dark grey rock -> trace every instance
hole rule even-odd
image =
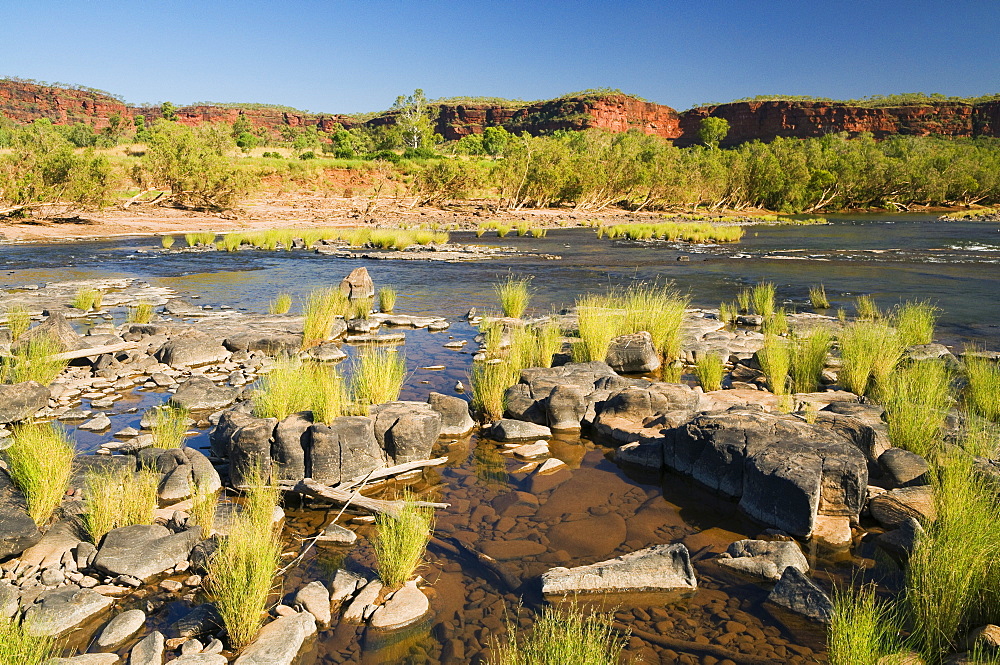
[[[212,451],[216,456],[230,459],[229,477],[234,486],[244,484],[244,476],[248,469],[258,468],[264,478],[271,478],[271,441],[278,420],[274,418],[256,418],[240,410],[234,409],[223,413],[211,435]]]
[[[183,464],[176,467],[162,477],[158,489],[158,497],[162,503],[167,504],[176,503],[194,495],[192,468],[190,464]]]
[[[20,589],[6,581],[0,581],[0,619],[7,619],[13,617],[20,609]]]
[[[15,486],[4,470],[0,469],[0,560],[19,554],[39,541],[41,535],[35,523],[27,512],[27,505],[23,495]]]
[[[313,423],[312,412],[301,412],[291,414],[277,424],[272,449],[272,467],[275,478],[281,480],[296,480],[306,477],[306,457],[310,444],[308,437],[309,429]]]
[[[298,333],[261,333],[250,331],[235,334],[226,338],[223,342],[225,348],[232,352],[244,351],[249,352],[261,352],[270,356],[287,355],[292,355],[298,352],[302,344],[302,335]]]
[[[784,571],[780,579],[768,597],[768,601],[776,604],[790,611],[822,624],[829,624],[833,615],[833,605],[828,595],[803,573],[793,566],[788,566]]]
[[[216,492],[222,488],[222,484],[218,472],[207,457],[195,448],[185,447],[180,450],[187,458],[192,468],[192,474],[195,487],[207,492]]]
[[[6,424],[21,421],[32,417],[40,410],[46,407],[51,394],[48,388],[34,381],[27,381],[15,384],[0,384],[0,424]]]
[[[105,610],[113,604],[113,599],[102,595],[90,589],[81,589],[75,586],[68,586],[43,593],[25,612],[25,621],[29,626],[28,633],[36,635],[59,636],[73,629],[91,617]]]
[[[923,457],[912,452],[899,448],[890,448],[881,454],[878,459],[879,465],[897,487],[901,487],[913,485],[924,485],[929,483],[928,473],[929,465]]]
[[[160,362],[175,367],[184,367],[195,366],[224,361],[228,358],[230,352],[218,341],[209,335],[199,332],[191,332],[172,338],[161,346],[154,355]]]
[[[314,480],[330,485],[365,475],[374,469],[386,468],[387,464],[386,455],[376,440],[373,419],[360,416],[345,416],[334,420],[330,425],[319,423],[312,425],[309,431],[309,464],[307,471]]]
[[[203,410],[217,410],[227,407],[235,401],[240,393],[238,388],[226,386],[218,386],[212,381],[206,377],[200,376],[193,376],[179,386],[176,392],[171,396],[169,403],[192,411]]]
[[[574,385],[557,385],[551,392],[545,403],[547,424],[552,430],[563,431],[579,430],[586,415],[589,403],[587,398],[593,391]]]
[[[374,431],[377,441],[382,448],[397,464],[429,458],[433,447],[440,436],[442,416],[427,403],[408,401],[396,401],[372,407],[370,412],[374,420]]]
[[[917,541],[924,533],[924,529],[916,519],[908,517],[896,528],[878,535],[875,539],[876,545],[890,555],[901,567],[905,566],[916,545]]]
[[[612,340],[608,350],[606,361],[609,366],[617,372],[630,373],[642,373],[654,371],[661,366],[660,356],[656,349],[648,332],[642,331],[637,333],[619,336]]]
[[[199,539],[199,532],[197,528],[175,533],[160,525],[133,525],[112,530],[104,537],[93,564],[96,569],[110,575],[128,575],[142,580],[146,580],[188,560],[192,549]]]
[[[196,607],[176,621],[170,627],[168,633],[178,638],[193,638],[213,634],[219,630],[223,625],[221,617],[216,609],[211,604],[207,603]]]
[[[655,546],[594,564],[567,569],[562,567],[554,568],[542,575],[542,592],[547,595],[564,595],[578,593],[590,593],[692,590],[697,589],[697,581],[687,548],[682,544]]]
[[[809,564],[796,541],[741,540],[730,544],[726,553],[714,560],[721,566],[755,577],[778,581],[786,567],[792,566],[803,572],[808,572]]]
[[[431,392],[428,398],[428,403],[432,409],[441,415],[441,423],[440,436],[457,437],[463,436],[474,430],[475,422],[470,415],[468,402],[460,398],[435,392]]]
[[[490,430],[490,438],[503,442],[534,441],[540,439],[546,439],[551,437],[551,430],[546,426],[533,423],[509,419],[502,419],[493,424]]]

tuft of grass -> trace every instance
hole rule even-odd
[[[938,314],[940,310],[928,301],[908,301],[896,308],[891,317],[891,323],[897,329],[901,343],[906,347],[921,344],[930,344],[933,340],[935,326]]]
[[[964,398],[967,409],[991,421],[1000,421],[1000,365],[973,352],[964,355],[965,370],[967,381]]]
[[[360,298],[360,299],[349,300],[349,311],[346,317],[353,319],[368,319],[371,315],[374,302],[374,298]]]
[[[396,515],[381,513],[376,516],[377,533],[373,543],[376,561],[376,569],[382,582],[390,589],[399,588],[411,578],[422,562],[426,547],[432,532],[435,519],[433,508],[419,506],[411,495],[404,493],[402,506]]]
[[[548,229],[542,228],[534,228],[529,231],[531,238],[543,238],[547,236]]]
[[[540,325],[535,328],[536,346],[536,357],[533,366],[549,368],[552,364],[553,355],[560,352],[562,348],[562,331],[558,322],[552,319]]]
[[[607,296],[587,295],[578,299],[576,305],[578,317],[578,327],[579,339],[573,344],[573,357],[576,362],[605,361],[611,341],[617,336],[623,312],[612,307]]]
[[[11,332],[12,342],[16,342],[30,328],[31,316],[27,308],[22,305],[12,305],[6,309],[7,323],[8,328]]]
[[[310,409],[312,402],[311,387],[309,379],[309,372],[305,371],[304,362],[296,357],[281,357],[276,360],[269,371],[260,381],[253,395],[253,416],[260,418],[276,418],[280,420],[291,414]]]
[[[791,375],[793,392],[814,392],[818,389],[832,340],[828,329],[821,327],[817,327],[809,330],[804,334],[793,337],[791,344]]]
[[[879,398],[886,410],[890,440],[896,446],[929,458],[937,451],[941,443],[941,436],[948,410],[952,402],[950,394],[951,375],[944,362],[935,360],[910,363],[898,368],[887,376],[883,384],[878,387]]]
[[[696,362],[695,373],[703,389],[707,392],[721,389],[724,372],[724,365],[721,356],[717,354],[711,353],[700,355]]]
[[[24,494],[30,516],[40,528],[47,525],[66,492],[72,472],[75,449],[64,430],[50,423],[39,424],[29,423],[15,427],[13,431],[14,443],[3,452],[8,468],[8,473],[14,483]]]
[[[406,375],[406,366],[405,357],[395,348],[367,348],[356,356],[353,367],[351,390],[354,400],[362,406],[380,404],[398,400]]]
[[[494,285],[494,289],[502,310],[505,316],[515,318],[521,318],[526,310],[530,301],[531,294],[529,286],[531,278],[518,278],[513,275],[508,275],[505,279]]]
[[[515,370],[508,362],[499,363],[475,363],[470,372],[470,382],[472,393],[471,405],[474,411],[479,414],[481,419],[485,421],[492,421],[502,417],[505,410],[505,394],[507,389],[519,380],[519,370]]]
[[[135,473],[119,468],[87,472],[85,478],[84,513],[81,519],[92,543],[98,544],[105,534],[116,528],[137,524],[152,524],[157,503],[157,493],[160,476],[155,470],[145,469]]]
[[[763,346],[758,353],[758,357],[762,370],[767,377],[769,388],[776,395],[786,395],[788,390],[788,375],[791,364],[791,353],[785,340],[773,335],[766,335]]]
[[[34,336],[26,342],[12,348],[11,355],[0,360],[0,374],[5,382],[18,383],[31,380],[47,386],[67,367],[68,361],[56,359],[55,356],[64,350],[63,345],[48,334]]]
[[[896,366],[904,350],[894,329],[881,322],[871,321],[859,321],[843,328],[838,339],[843,365],[839,375],[840,383],[849,391],[859,395],[864,395],[874,391],[878,383],[882,382]]]
[[[259,630],[265,619],[268,599],[273,588],[281,550],[279,534],[272,521],[273,510],[277,503],[277,490],[265,484],[259,470],[250,469],[244,476],[248,486],[244,500],[244,510],[234,517],[227,536],[221,539],[217,551],[209,561],[206,588],[209,598],[219,611],[233,650],[239,650],[249,643]]]
[[[773,282],[762,282],[753,287],[750,297],[754,312],[766,319],[770,317],[774,314],[776,307],[776,288]]]
[[[899,651],[901,647],[900,632],[900,617],[895,607],[889,603],[877,599],[874,585],[865,585],[858,589],[836,590],[833,596],[834,613],[828,631],[828,657],[831,665],[875,665],[883,657]]]
[[[857,319],[865,321],[874,321],[882,318],[882,313],[878,308],[873,296],[869,295],[857,296],[855,305]]]
[[[229,233],[224,235],[219,244],[219,248],[229,252],[238,251],[246,239],[245,235],[241,233]]]
[[[738,305],[722,302],[719,307],[719,320],[727,324],[731,324],[734,323],[738,315]]]
[[[209,232],[199,232],[197,233],[189,233],[185,234],[185,241],[188,247],[194,247],[198,245],[207,246],[215,242],[216,234]]]
[[[505,640],[498,639],[491,648],[490,665],[614,665],[620,664],[627,636],[619,634],[614,630],[611,616],[600,614],[587,614],[574,602],[567,608],[545,606],[533,624],[530,636],[517,640],[518,623],[511,619],[507,619],[507,636]]]
[[[0,615],[0,663],[23,665],[43,665],[57,655],[58,650],[53,637],[35,635],[29,625]]]
[[[764,317],[761,328],[764,334],[785,335],[789,332],[789,327],[786,310],[782,307],[775,310],[771,315]]]
[[[190,413],[186,408],[168,405],[161,405],[152,409],[153,417],[153,423],[151,429],[154,447],[165,449],[180,448],[184,446]]]
[[[809,287],[809,297],[812,308],[825,310],[830,308],[830,304],[823,284]]]
[[[82,311],[100,310],[103,299],[103,291],[93,288],[85,287],[78,290],[72,302],[73,307]]]
[[[141,302],[136,305],[128,308],[126,323],[146,324],[150,322],[154,315],[154,305],[146,302]]]
[[[310,407],[315,422],[329,423],[350,411],[350,400],[346,384],[339,370],[335,367],[326,365],[322,363],[315,362],[307,364],[307,374],[311,385],[309,392],[311,399]]]
[[[738,312],[742,314],[747,314],[750,312],[751,304],[751,289],[745,288],[739,291],[737,295]]]
[[[511,228],[510,226],[501,224],[497,224],[495,228],[497,237],[502,238],[506,237],[506,235],[510,232]]]
[[[290,294],[286,293],[279,293],[274,300],[270,301],[269,307],[269,311],[271,314],[278,315],[286,314],[290,311],[292,303],[292,298]]]
[[[175,244],[175,240],[173,236],[167,235],[161,237],[161,246],[165,249],[169,249]]]
[[[200,484],[196,484],[195,491],[192,497],[192,506],[189,513],[200,529],[200,536],[202,540],[210,538],[214,531],[217,507],[219,499],[218,491],[213,491]]]
[[[643,331],[649,332],[654,345],[666,363],[678,359],[681,353],[681,329],[685,311],[689,305],[689,298],[681,295],[668,286],[648,285],[632,285],[622,293],[612,295],[613,307],[624,309],[624,314],[618,334],[628,334]]]
[[[391,287],[381,287],[378,294],[379,310],[383,313],[390,313],[394,311],[397,298],[397,292]]]
[[[344,316],[348,314],[350,305],[347,297],[337,288],[325,288],[311,292],[305,304],[304,311],[304,326],[302,348],[307,349],[328,339],[334,322],[338,316]]]

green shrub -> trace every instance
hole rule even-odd
[[[965,369],[967,381],[964,397],[965,404],[970,411],[992,421],[1000,421],[1000,366],[995,362],[981,356],[976,355],[974,348],[971,353],[967,353],[964,357]]]
[[[552,363],[553,355],[560,352],[562,348],[562,331],[558,321],[550,320],[540,325],[535,328],[536,346],[537,354],[532,366],[542,367],[546,368],[551,367]]]
[[[247,237],[241,233],[226,233],[223,237],[218,246],[219,248],[229,252],[239,251]]]
[[[650,333],[653,344],[666,363],[678,359],[681,354],[682,327],[685,311],[689,305],[689,298],[681,295],[668,286],[642,285],[633,285],[621,293],[612,294],[609,300],[612,308],[624,310],[624,317],[620,321],[617,334],[627,334],[645,331]]]
[[[290,311],[292,303],[292,298],[290,294],[286,293],[279,293],[274,300],[271,301],[269,305],[269,312],[274,315],[281,315],[286,314]]]
[[[921,344],[930,344],[933,340],[935,326],[939,309],[927,301],[907,302],[896,308],[891,318],[891,323],[897,330],[900,337],[900,343],[906,347]]]
[[[695,368],[695,373],[703,390],[708,391],[720,390],[722,387],[722,381],[725,371],[722,359],[718,354],[709,353],[700,355],[697,360]]]
[[[890,440],[896,446],[929,458],[937,451],[941,443],[941,436],[948,410],[953,402],[950,396],[951,375],[943,361],[922,361],[901,366],[887,376],[884,383],[879,386],[878,395],[886,410]]]
[[[874,585],[866,585],[858,589],[836,591],[833,596],[834,612],[828,631],[828,656],[831,665],[875,665],[883,657],[899,651],[901,647],[899,617],[894,607],[888,603],[877,599]]]
[[[113,529],[136,524],[152,524],[157,502],[157,492],[160,479],[159,473],[147,468],[135,473],[121,468],[111,468],[89,472],[85,476],[85,484],[83,524],[92,542],[97,545],[103,536]]]
[[[814,309],[822,309],[824,310],[830,308],[830,303],[825,292],[825,288],[823,284],[809,287],[809,296],[811,304]]]
[[[16,342],[30,327],[31,319],[30,312],[22,305],[12,305],[6,309],[7,325],[11,332],[11,336],[12,342]]]
[[[308,363],[307,372],[310,383],[309,393],[311,397],[311,403],[310,408],[315,422],[330,423],[337,418],[348,414],[350,410],[350,400],[344,379],[338,369],[321,363]]]
[[[199,526],[201,539],[209,539],[214,532],[219,495],[217,491],[211,490],[202,484],[196,484],[195,491],[191,499],[192,503],[190,514],[195,524]]]
[[[775,335],[785,335],[789,332],[789,328],[786,311],[783,307],[775,310],[771,315],[764,317],[761,328],[762,332],[766,335],[770,334]]]
[[[57,655],[58,649],[52,637],[34,635],[29,625],[18,622],[5,616],[0,616],[0,663],[15,665],[45,665],[49,660]]]
[[[776,395],[786,395],[788,390],[788,375],[791,364],[791,355],[788,345],[784,340],[773,335],[766,335],[762,348],[758,352],[758,357],[762,370],[767,377],[769,388]]]
[[[148,324],[152,319],[154,315],[154,305],[146,302],[141,302],[136,305],[128,307],[127,317],[126,319],[127,323],[144,324]]]
[[[737,295],[737,304],[739,309],[739,313],[744,314],[750,314],[752,290],[745,288],[739,291]]]
[[[791,375],[793,392],[799,392],[806,393],[818,390],[822,375],[831,343],[831,334],[826,328],[816,327],[799,336],[795,336],[791,341]]]
[[[2,453],[7,463],[9,476],[25,497],[29,514],[39,527],[46,526],[55,510],[60,504],[67,490],[72,472],[75,451],[64,430],[50,423],[38,424],[29,423],[16,426],[13,431],[13,444]]]
[[[395,589],[400,587],[411,578],[422,562],[426,546],[433,530],[434,516],[434,508],[419,506],[411,495],[404,495],[402,505],[397,514],[379,513],[376,517],[377,534],[373,542],[376,561],[376,569],[380,578],[389,589]]]
[[[513,275],[509,275],[504,279],[495,285],[494,289],[502,310],[505,316],[515,318],[521,318],[526,310],[530,301],[531,292],[529,288],[530,278],[518,278]]]
[[[491,649],[490,665],[602,665],[616,665],[620,663],[627,637],[614,632],[611,617],[599,614],[586,615],[575,602],[565,609],[551,606],[544,607],[532,626],[531,634],[521,640],[517,639],[518,624],[508,618],[507,625],[507,636],[505,640],[497,639]]]
[[[354,399],[361,406],[380,404],[398,400],[406,375],[406,366],[405,357],[395,348],[367,348],[357,355],[354,362],[351,385],[351,392]]]
[[[163,405],[152,409],[153,419],[151,430],[153,438],[153,445],[158,448],[166,449],[179,448],[183,447],[185,442],[190,414],[186,408],[169,405]]]
[[[311,383],[303,361],[296,357],[283,357],[275,360],[269,372],[263,376],[253,394],[253,416],[260,418],[275,418],[281,420],[293,413],[309,410],[312,404]]]
[[[378,294],[379,308],[380,312],[387,313],[393,312],[396,304],[397,296],[395,289],[388,287],[381,287]]]
[[[614,309],[606,296],[587,295],[577,299],[578,328],[579,338],[573,345],[573,357],[576,362],[605,361],[611,341],[618,335],[624,313],[620,310]]]

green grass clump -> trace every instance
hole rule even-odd
[[[901,343],[895,329],[881,322],[873,321],[857,321],[842,330],[838,339],[843,365],[839,373],[839,381],[849,391],[859,395],[864,395],[874,391],[879,383],[883,382],[899,361],[905,348]]]
[[[891,324],[897,329],[901,344],[907,347],[920,344],[929,344],[933,341],[934,331],[939,309],[927,301],[908,301],[896,308],[891,317]]]
[[[774,314],[776,307],[776,288],[774,284],[770,282],[762,282],[753,287],[750,297],[754,312],[766,319],[770,317]]]
[[[562,331],[558,322],[554,320],[550,320],[535,327],[536,346],[535,344],[536,356],[532,366],[548,368],[552,365],[553,355],[560,352],[562,348]]]
[[[576,362],[601,361],[606,360],[611,341],[616,337],[621,326],[620,322],[624,313],[620,310],[614,309],[607,296],[588,295],[578,298],[576,305],[578,317],[578,327],[579,339],[573,345],[573,357]]]
[[[355,401],[361,406],[380,404],[398,400],[406,375],[406,366],[405,357],[395,348],[369,348],[362,351],[354,361],[351,385],[351,391]]]
[[[214,531],[219,496],[218,491],[210,490],[202,484],[196,484],[195,491],[192,497],[192,506],[189,512],[195,524],[199,526],[201,539],[210,538]]]
[[[223,237],[219,244],[219,248],[229,252],[238,251],[246,239],[245,235],[241,233],[226,233]]]
[[[964,397],[964,402],[970,411],[992,421],[1000,421],[1000,366],[995,362],[983,357],[975,355],[974,351],[964,356],[965,370],[967,381]]]
[[[722,387],[722,381],[724,374],[724,365],[721,356],[710,353],[700,355],[696,362],[695,373],[703,390],[708,391],[720,390]]]
[[[18,383],[31,380],[47,386],[57,377],[68,364],[68,360],[60,360],[54,357],[64,350],[64,346],[48,334],[34,336],[27,340],[12,347],[11,355],[0,360],[0,375],[6,383]]]
[[[349,312],[349,299],[337,288],[330,287],[313,291],[309,296],[304,307],[304,324],[302,348],[307,349],[328,340],[334,322],[338,316],[346,316]]]
[[[629,334],[644,331],[650,333],[654,345],[666,363],[678,359],[681,353],[682,327],[684,314],[689,304],[689,298],[681,295],[668,286],[644,285],[632,285],[622,293],[612,294],[612,307],[624,309],[624,318],[620,320],[619,334]]]
[[[73,307],[82,311],[100,310],[103,299],[103,292],[99,289],[85,287],[78,290],[72,302]]]
[[[259,470],[243,474],[248,488],[244,499],[244,510],[234,517],[227,536],[221,539],[217,551],[209,561],[206,588],[209,599],[218,609],[233,649],[239,650],[250,642],[259,630],[266,616],[267,602],[273,588],[281,550],[279,534],[272,521],[273,511],[278,502],[275,488],[265,485]]]
[[[801,335],[795,336],[791,341],[791,375],[793,392],[814,392],[818,389],[832,340],[829,330],[822,327],[816,327]]]
[[[727,324],[731,324],[735,322],[738,315],[738,305],[729,303],[721,302],[719,309],[719,320]]]
[[[304,361],[296,357],[283,357],[276,360],[269,371],[260,381],[253,395],[253,416],[260,418],[275,418],[281,420],[293,413],[309,410],[312,404],[310,373],[306,370]]]
[[[286,293],[279,293],[274,300],[271,301],[269,305],[269,313],[275,315],[281,315],[286,314],[290,311],[292,303],[292,298],[290,294]]]
[[[0,663],[15,665],[45,665],[49,660],[57,655],[58,650],[53,637],[35,635],[28,625],[0,615]]]
[[[165,449],[180,448],[184,446],[190,414],[188,410],[184,408],[170,405],[164,405],[152,408],[153,422],[151,429],[154,447]]]
[[[343,377],[337,368],[323,363],[306,363],[306,371],[310,385],[309,392],[311,399],[310,407],[315,422],[330,423],[337,418],[350,412],[350,397]]]
[[[857,296],[855,305],[857,318],[864,321],[874,321],[882,318],[882,314],[876,304],[873,296],[869,295]]]
[[[809,287],[809,297],[811,305],[815,309],[822,309],[824,310],[830,308],[830,304],[823,284]]]
[[[927,360],[901,366],[888,375],[878,391],[879,400],[885,407],[890,439],[894,445],[928,458],[937,451],[948,410],[953,402],[950,395],[951,374],[943,362]]]
[[[838,590],[833,595],[834,612],[828,631],[828,657],[831,665],[875,665],[883,657],[901,650],[899,614],[891,604],[877,599],[874,585],[866,585],[860,588],[846,591]]]
[[[378,294],[379,311],[383,313],[390,313],[394,311],[397,298],[397,292],[391,287],[381,287]]]
[[[348,309],[347,318],[354,319],[367,319],[370,317],[374,303],[374,298],[360,298],[351,300],[348,302]]]
[[[175,241],[174,236],[166,235],[161,237],[161,245],[163,249],[170,249],[174,245]]]
[[[627,637],[614,631],[611,617],[601,614],[586,615],[582,609],[574,603],[565,609],[550,606],[544,607],[532,626],[531,634],[521,640],[516,639],[518,626],[513,620],[507,620],[507,636],[505,640],[498,639],[491,648],[490,665],[614,665],[620,664]]]
[[[761,329],[764,334],[785,335],[789,332],[789,327],[786,310],[783,308],[777,308],[770,316],[765,316],[762,322]]]
[[[519,380],[519,370],[515,369],[507,362],[498,363],[475,363],[470,372],[470,381],[472,392],[471,406],[474,412],[478,413],[481,419],[488,422],[503,417],[506,405],[504,397],[507,389]]]
[[[710,243],[725,243],[740,242],[746,231],[740,226],[685,222],[665,222],[655,224],[635,223],[598,227],[597,234],[599,238],[638,240],[660,240],[701,244]]]
[[[196,233],[189,233],[185,234],[185,241],[188,247],[194,247],[200,244],[200,245],[207,246],[215,242],[216,234],[211,232],[200,232]]]
[[[542,228],[534,228],[529,231],[531,238],[543,238],[547,236],[548,229]]]
[[[396,515],[381,512],[376,517],[377,533],[373,543],[376,560],[376,569],[382,582],[390,589],[397,589],[410,579],[422,562],[426,546],[433,530],[434,520],[434,508],[418,506],[412,495],[404,495],[402,506]]]
[[[66,492],[72,472],[75,451],[64,430],[50,423],[40,424],[29,423],[15,427],[13,431],[14,443],[3,452],[8,468],[8,475],[25,496],[29,514],[39,527],[47,525]]]
[[[750,313],[752,291],[748,288],[744,288],[739,291],[737,295],[737,304],[739,313],[744,314]]]
[[[116,528],[137,524],[152,524],[157,502],[157,493],[160,476],[155,470],[145,469],[135,473],[118,467],[86,473],[85,478],[84,513],[81,519],[92,543],[98,544],[105,534]]]
[[[13,305],[8,307],[6,312],[7,320],[7,325],[11,333],[12,342],[16,342],[30,327],[31,318],[30,313],[27,308],[22,305]]]
[[[529,286],[531,278],[518,278],[513,275],[508,275],[505,279],[494,285],[494,290],[505,317],[521,318],[526,310],[530,301],[531,294]]]
[[[497,224],[495,228],[497,237],[502,238],[506,237],[506,235],[510,232],[511,228],[510,226],[501,224]]]
[[[154,305],[146,302],[141,302],[136,305],[128,307],[127,317],[126,319],[127,323],[146,324],[150,322],[154,315]]]
[[[788,345],[785,340],[773,335],[766,335],[762,349],[758,353],[758,358],[762,370],[767,377],[769,388],[776,395],[786,395],[788,390],[788,376],[791,365],[791,353]]]

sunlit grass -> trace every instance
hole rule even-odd
[[[597,227],[598,238],[638,240],[661,240],[701,244],[710,243],[730,243],[739,242],[746,232],[741,226],[716,225],[707,223],[687,222],[665,222],[656,224],[636,223]]]
[[[337,288],[330,287],[313,291],[309,296],[304,306],[304,326],[302,348],[307,349],[327,340],[331,334],[334,321],[340,316],[345,316],[349,314],[350,303],[347,297]]]
[[[902,355],[904,349],[895,330],[882,322],[870,321],[858,321],[844,327],[840,333],[838,339],[843,365],[839,373],[839,382],[849,391],[859,395],[864,395],[875,389],[895,367]]]
[[[31,318],[29,310],[22,305],[13,305],[8,307],[6,311],[7,325],[11,333],[12,342],[16,342],[30,328]]]
[[[116,528],[138,524],[152,524],[157,502],[157,492],[160,476],[155,470],[145,469],[135,473],[117,467],[88,472],[85,477],[83,524],[92,542],[98,544],[105,534]]]
[[[206,246],[210,245],[215,242],[216,234],[211,232],[199,232],[197,233],[188,233],[184,236],[187,247],[194,247],[199,245]]]
[[[786,395],[788,390],[788,376],[791,365],[791,353],[786,341],[774,335],[766,335],[763,346],[757,354],[762,370],[767,377],[768,385],[772,393],[776,395]]]
[[[126,323],[145,324],[150,323],[154,315],[154,305],[147,302],[141,302],[136,305],[128,308]]]
[[[485,421],[492,421],[502,417],[506,408],[505,399],[506,390],[512,385],[518,381],[520,370],[512,367],[508,362],[498,363],[475,363],[470,372],[470,380],[472,391],[472,409]]]
[[[882,314],[876,304],[873,296],[869,295],[857,296],[855,302],[856,314],[857,318],[864,321],[874,321],[882,318]]]
[[[879,401],[885,406],[890,438],[893,444],[929,459],[941,446],[941,436],[948,410],[951,406],[950,386],[952,377],[943,361],[928,360],[903,365],[889,374],[878,389]]]
[[[900,618],[895,608],[889,602],[877,600],[874,585],[865,585],[858,589],[838,590],[833,595],[834,612],[827,634],[828,657],[831,665],[875,665],[880,659],[901,649]]]
[[[373,405],[398,400],[406,375],[406,366],[405,357],[395,348],[367,348],[360,352],[354,360],[351,382],[351,393],[355,401],[360,405]]]
[[[175,244],[175,240],[173,236],[167,235],[165,236],[161,236],[161,245],[163,249],[169,249]]]
[[[15,427],[13,431],[13,443],[2,454],[7,463],[9,476],[25,497],[29,514],[36,524],[43,527],[48,524],[55,510],[60,504],[67,490],[72,471],[75,450],[65,431],[59,427],[50,423],[39,424],[27,423]]]
[[[762,282],[753,287],[750,295],[750,299],[755,313],[765,318],[765,320],[774,314],[776,307],[776,288],[774,284],[770,282]]]
[[[967,384],[964,395],[964,402],[970,411],[992,421],[1000,421],[1000,364],[986,358],[976,355],[977,349],[973,348],[968,350],[964,357],[965,373],[967,380]]]
[[[508,617],[506,639],[496,637],[491,649],[489,664],[497,665],[619,665],[627,638],[614,630],[611,616],[600,614],[588,614],[574,602],[567,608],[548,606],[544,607],[533,623],[530,634],[521,639],[517,638],[518,623]]]
[[[829,330],[823,327],[815,327],[800,335],[793,337],[791,341],[791,375],[793,392],[813,392],[818,390],[832,340]]]
[[[830,308],[830,303],[823,284],[809,287],[809,297],[811,305],[815,309],[822,309],[824,310]]]
[[[379,311],[383,313],[390,313],[394,311],[397,298],[396,290],[391,287],[381,287],[378,293]]]
[[[494,285],[494,290],[505,317],[521,318],[526,310],[530,301],[531,294],[529,286],[531,278],[519,278],[509,274],[506,278]]]
[[[196,483],[195,491],[191,499],[192,503],[190,514],[194,522],[200,528],[200,536],[203,540],[211,537],[214,532],[219,495],[218,491],[212,490],[200,483]]]
[[[376,536],[373,541],[376,563],[376,569],[380,578],[389,589],[399,588],[412,577],[422,562],[426,546],[433,530],[434,520],[434,508],[418,506],[413,497],[409,495],[404,495],[403,504],[397,514],[379,513],[376,517]]]
[[[939,309],[927,301],[908,301],[896,308],[891,317],[891,324],[897,329],[901,342],[905,347],[921,344],[929,344],[933,341],[934,331]]]
[[[179,448],[183,447],[185,442],[190,414],[188,410],[181,407],[169,405],[164,405],[152,408],[153,420],[151,430],[153,438],[153,445],[158,448],[166,449]]]
[[[95,288],[84,287],[78,290],[72,302],[73,307],[82,311],[100,310],[103,300],[103,291]]]
[[[722,381],[725,370],[723,361],[720,355],[712,353],[700,355],[697,360],[695,368],[695,373],[703,390],[708,391],[720,390],[722,387]]]
[[[286,293],[279,293],[274,299],[270,301],[269,308],[269,312],[274,315],[281,315],[286,314],[290,311],[292,303],[292,298],[290,294]]]
[[[0,663],[12,665],[44,665],[59,653],[53,637],[36,635],[34,631],[30,630],[30,626],[13,619],[0,615]]]
[[[34,381],[47,386],[66,368],[68,361],[59,359],[55,356],[64,351],[64,345],[46,333],[34,336],[12,347],[10,356],[0,359],[0,375],[6,383],[17,383],[28,381]]]
[[[607,296],[592,295],[588,294],[577,299],[578,330],[579,338],[573,345],[573,357],[576,362],[605,361],[611,342],[619,333],[624,311],[613,308]]]

